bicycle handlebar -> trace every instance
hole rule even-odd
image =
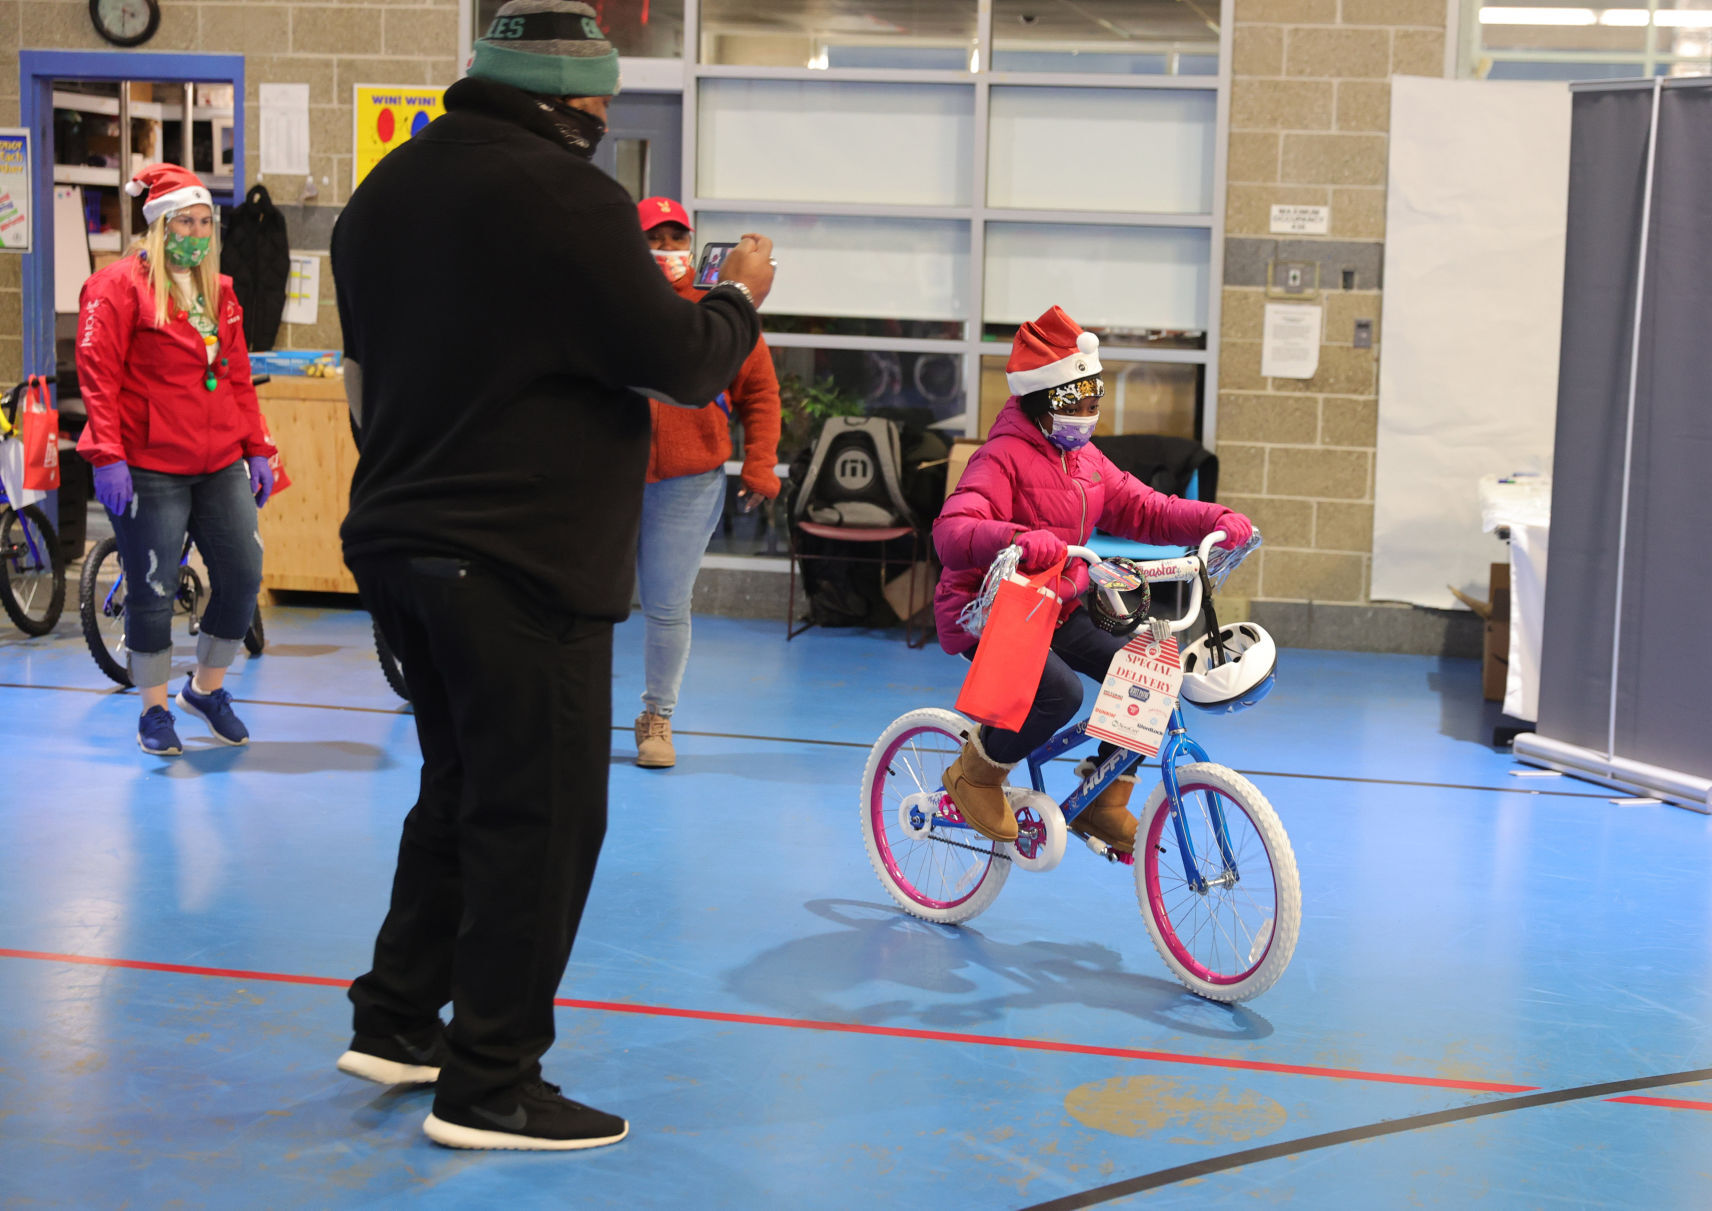
[[[1187,630],[1202,613],[1203,578],[1201,574],[1207,564],[1213,546],[1228,536],[1224,530],[1214,530],[1203,539],[1196,554],[1172,559],[1144,561],[1137,561],[1147,581],[1190,581],[1191,587],[1190,602],[1183,617],[1168,622],[1173,634]],[[1072,545],[1067,548],[1069,556],[1080,558],[1091,565],[1101,563],[1104,558],[1088,547]],[[1115,589],[1101,588],[1100,591],[1115,614],[1125,613],[1121,597]],[[1149,570],[1158,571],[1158,575],[1148,575]]]

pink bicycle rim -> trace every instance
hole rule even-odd
[[[1147,839],[1146,884],[1153,917],[1173,955],[1196,977],[1210,984],[1224,986],[1236,984],[1247,978],[1264,963],[1276,938],[1276,927],[1268,939],[1266,950],[1250,967],[1234,975],[1221,975],[1208,969],[1189,953],[1179,937],[1164,905],[1158,870],[1160,837],[1170,814],[1167,803],[1154,816]],[[1186,798],[1191,792],[1206,791],[1216,794],[1247,816],[1246,811],[1219,788],[1201,784],[1179,786],[1180,798]],[[1264,838],[1260,838],[1262,849],[1266,854],[1270,871],[1270,851],[1265,849]],[[1274,885],[1274,924],[1277,916],[1276,889]]]
[[[922,725],[900,735],[885,752],[877,768],[870,804],[872,830],[881,857],[896,886],[904,890],[911,900],[925,907],[940,910],[954,907],[967,901],[979,888],[985,877],[985,871],[965,895],[956,900],[942,901],[929,898],[919,893],[903,874],[892,851],[885,825],[888,817],[883,795],[884,779],[893,760],[905,744],[916,736],[926,733],[942,736],[955,742],[958,738],[938,728]]]

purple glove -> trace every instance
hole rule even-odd
[[[250,486],[259,509],[265,505],[270,497],[274,486],[274,477],[268,458],[264,456],[250,456],[247,460],[248,464]]]
[[[134,491],[132,477],[127,463],[122,460],[93,468],[94,493],[100,502],[112,515],[123,515],[133,499]]]
[[[1214,528],[1225,530],[1227,538],[1215,545],[1226,550],[1235,550],[1247,543],[1253,534],[1253,524],[1247,517],[1234,511],[1227,511],[1219,519]]]
[[[1047,530],[1035,530],[1019,534],[1013,541],[1021,550],[1020,568],[1026,572],[1040,572],[1066,559],[1067,546],[1061,538]]]

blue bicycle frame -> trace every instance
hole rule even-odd
[[[51,567],[51,559],[46,558],[45,553],[38,548],[35,534],[31,526],[25,524],[21,512],[13,510],[18,513],[20,523],[19,528],[30,557],[38,567],[43,566]],[[2,485],[0,488],[0,508],[11,507],[11,503]],[[9,557],[10,552],[3,553]]]
[[[1170,715],[1167,740],[1160,754],[1161,775],[1171,810],[1171,819],[1183,861],[1186,881],[1195,892],[1204,893],[1211,884],[1201,873],[1183,816],[1176,766],[1185,759],[1205,763],[1210,759],[1204,749],[1188,735],[1180,705]],[[1119,748],[1060,804],[1067,826],[1113,782],[1145,762],[1141,753]],[[1067,727],[1026,759],[1034,790],[1044,793],[1044,767],[1058,756],[1088,741],[1085,720]],[[1240,878],[1221,806],[1214,800],[1208,804],[1223,865],[1219,881],[1235,884]]]

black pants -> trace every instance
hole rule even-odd
[[[1021,729],[1013,733],[983,726],[980,741],[993,762],[1013,763],[1023,759],[1076,717],[1083,703],[1084,689],[1079,673],[1103,682],[1112,659],[1133,636],[1115,636],[1098,629],[1085,608],[1076,610],[1056,631],[1032,708]],[[1101,745],[1101,758],[1113,748],[1109,745]]]
[[[553,1002],[582,915],[606,829],[611,716],[612,623],[545,611],[503,578],[460,559],[379,557],[351,561],[363,598],[404,667],[423,756],[419,798],[405,820],[389,911],[376,941],[373,967],[350,990],[356,1033],[385,1036],[429,1025],[449,1000],[451,1062],[441,1072],[436,1099],[463,1105],[535,1076],[555,1034]]]

